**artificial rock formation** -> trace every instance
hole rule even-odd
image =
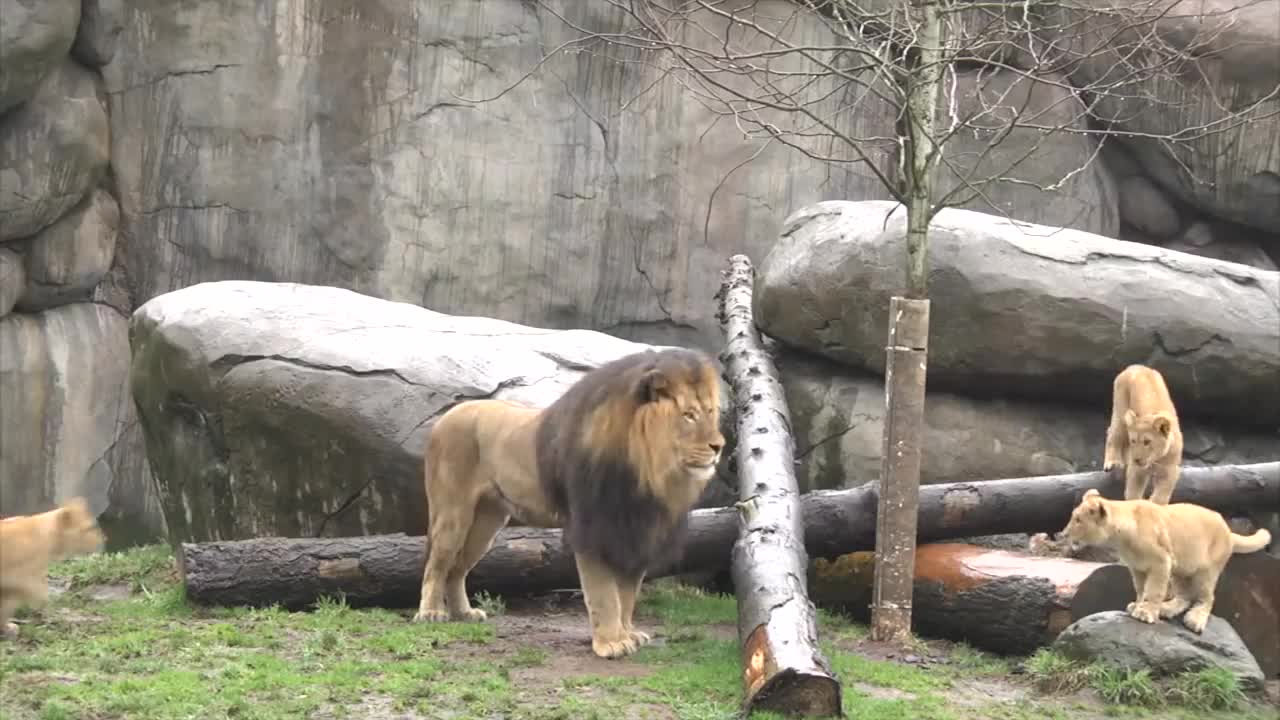
[[[131,321],[133,395],[148,435],[148,452],[173,542],[270,536],[357,535],[394,532],[423,533],[427,524],[422,459],[432,422],[456,403],[473,398],[498,398],[544,406],[557,397],[587,369],[646,347],[596,332],[544,330],[486,318],[454,317],[337,288],[225,280],[196,285],[155,298],[138,308]]]
[[[76,36],[81,10],[81,0],[0,0],[0,75],[0,115],[30,98],[48,73],[64,59]]]
[[[929,388],[924,413],[924,452],[920,478],[923,484],[1006,477],[1060,474],[1100,469],[1110,406],[1103,402],[1090,409],[1063,402],[988,397]],[[885,398],[883,379],[869,372],[854,370],[814,354],[784,348],[778,352],[777,365],[782,376],[796,436],[797,478],[803,490],[853,487],[880,477]],[[1189,417],[1183,420],[1185,466],[1236,464],[1280,460],[1280,436],[1262,431],[1246,431]]]
[[[1280,412],[1280,274],[1070,230],[1010,222],[990,214],[948,208],[936,214],[930,228],[930,296],[935,308],[930,327],[929,388],[985,397],[1019,396],[1108,407],[1114,375],[1128,363],[1150,363],[1164,374],[1181,415],[1212,417],[1274,433]],[[783,342],[855,367],[882,374],[889,297],[904,285],[906,212],[896,203],[828,201],[793,212],[773,250],[761,261],[755,313],[763,331]]]

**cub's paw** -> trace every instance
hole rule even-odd
[[[1158,618],[1158,610],[1152,608],[1149,604],[1137,604],[1129,613],[1132,617],[1142,622],[1150,624],[1154,624]]]
[[[1136,602],[1129,602],[1126,607],[1126,613],[1132,615],[1137,604]]]
[[[464,612],[451,617],[452,620],[462,622],[482,622],[487,619],[487,615],[485,611],[478,608],[469,608]]]
[[[1205,627],[1209,618],[1209,611],[1197,608],[1187,612],[1182,621],[1185,626],[1194,633],[1201,634]]]
[[[633,653],[637,650],[637,645],[629,635],[623,639],[614,641],[609,641],[597,639],[593,639],[592,644],[593,651],[597,656],[607,659],[615,659],[624,657]]]
[[[420,608],[413,618],[413,622],[418,623],[441,623],[450,621],[449,613],[445,610],[437,609],[428,609]]]
[[[1166,619],[1172,619],[1183,613],[1187,609],[1189,605],[1188,601],[1175,598],[1166,600],[1161,604],[1159,613],[1161,618]]]
[[[1113,458],[1104,458],[1102,466],[1102,470],[1109,473],[1120,469],[1123,467],[1123,463],[1119,459]]]

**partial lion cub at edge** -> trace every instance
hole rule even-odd
[[[43,513],[0,519],[0,633],[7,637],[16,637],[18,626],[10,621],[19,605],[40,606],[47,601],[49,565],[71,555],[98,552],[104,544],[104,537],[84,498],[75,497],[57,508]]]
[[[1157,504],[1148,500],[1107,500],[1095,489],[1089,489],[1073,512],[1063,535],[1071,544],[1107,547],[1115,551],[1132,576],[1137,598],[1125,608],[1132,617],[1146,623],[1154,623],[1157,617],[1171,619],[1186,611],[1181,622],[1196,634],[1202,632],[1211,614],[1217,582],[1232,553],[1252,553],[1264,548],[1272,541],[1269,531],[1261,528],[1248,537],[1233,533],[1220,513],[1192,503]]]
[[[1143,499],[1149,482],[1152,486],[1151,501],[1161,505],[1168,505],[1178,479],[1183,450],[1183,438],[1174,404],[1161,374],[1155,369],[1134,363],[1116,375],[1113,385],[1112,414],[1106,437],[1102,470],[1109,472],[1123,464],[1125,471],[1125,500]]]

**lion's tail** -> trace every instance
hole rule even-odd
[[[1232,548],[1232,553],[1252,553],[1267,547],[1271,540],[1271,533],[1266,529],[1262,527],[1249,536],[1244,536],[1233,533],[1231,534]]]

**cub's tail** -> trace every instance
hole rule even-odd
[[[1255,552],[1264,548],[1270,543],[1271,535],[1267,529],[1262,528],[1255,531],[1251,536],[1244,536],[1233,533],[1231,534],[1232,548],[1233,553],[1241,554]]]

